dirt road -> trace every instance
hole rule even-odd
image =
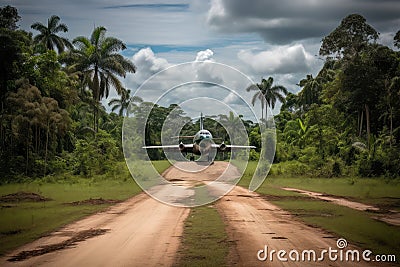
[[[88,217],[23,247],[0,259],[0,266],[172,266],[177,258],[177,254],[183,230],[184,221],[189,213],[189,208],[178,208],[160,203],[144,194],[140,194],[103,212]],[[276,253],[272,262],[269,254],[265,261],[260,261],[257,256],[266,257],[263,251],[268,246],[268,254],[273,250],[284,250],[288,253],[292,250],[297,250],[301,259],[303,250],[314,250],[318,253],[325,249],[338,249],[336,242],[337,238],[319,229],[308,226],[296,220],[288,213],[268,202],[257,194],[240,187],[235,187],[229,194],[225,196],[215,204],[227,226],[227,232],[233,245],[229,259],[230,265],[241,266],[366,266],[365,262],[360,263],[330,262],[326,254],[324,262],[282,262],[277,259]],[[169,169],[165,174],[167,180],[176,182],[183,187],[191,184],[206,183],[210,194],[217,194],[227,188],[228,178],[213,182],[220,172],[232,177],[236,175],[234,169],[225,162],[221,162],[210,166],[200,174],[195,172],[184,172],[177,169]],[[162,194],[173,194],[167,190]],[[16,261],[7,261],[13,257]],[[349,249],[355,249],[350,244]],[[225,171],[228,166],[229,171]]]
[[[370,266],[364,262],[336,262],[330,261],[326,253],[324,259],[326,261],[318,262],[290,261],[288,254],[291,250],[296,250],[300,255],[299,259],[301,259],[303,250],[315,250],[317,260],[322,250],[331,248],[338,251],[337,242],[337,238],[329,234],[322,230],[308,226],[294,219],[293,216],[274,205],[266,201],[258,194],[250,192],[246,189],[237,187],[218,202],[217,207],[227,224],[227,231],[230,238],[234,244],[234,248],[231,253],[230,258],[232,265],[241,266]],[[259,250],[265,250],[265,245],[267,245],[269,254],[273,250],[284,250],[288,253],[284,256],[289,262],[282,262],[277,259],[276,251],[271,261],[269,255],[265,261],[260,261],[257,256]],[[350,245],[345,249],[357,249]],[[261,252],[261,258],[265,257],[265,253]],[[293,254],[294,259],[297,254]],[[309,254],[305,254],[307,258]]]
[[[0,266],[169,266],[173,265],[183,229],[183,223],[189,213],[189,209],[174,207],[162,204],[143,193],[105,211],[86,218],[25,246],[0,259]],[[16,261],[8,261],[9,259],[19,255],[22,260]],[[44,253],[43,255],[33,256],[31,255]],[[81,242],[69,242],[76,240]],[[78,237],[83,235],[83,239]]]

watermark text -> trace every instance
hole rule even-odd
[[[347,245],[348,245],[346,240],[342,238],[337,240],[336,248],[329,247],[329,248],[318,251],[312,249],[306,250],[299,250],[293,249],[289,251],[281,249],[281,250],[270,249],[266,244],[263,249],[262,249],[257,252],[257,258],[261,261],[276,261],[286,262],[290,261],[295,262],[321,262],[326,260],[334,262],[358,262],[362,261],[369,262],[396,262],[396,255],[374,255],[372,251],[367,249],[362,251],[355,249],[346,249]]]

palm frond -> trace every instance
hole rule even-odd
[[[253,84],[249,86],[246,88],[246,90],[247,92],[257,90],[258,90],[260,89],[256,86],[258,85]]]
[[[259,97],[259,94],[261,93],[257,93],[253,95],[252,100],[251,102],[254,107],[256,101]]]
[[[32,23],[31,28],[40,32],[43,33],[47,30],[47,26],[46,28],[42,23],[38,22],[37,22],[33,24]]]
[[[91,44],[92,44],[97,47],[100,45],[103,40],[105,35],[106,29],[106,28],[102,26],[98,26],[100,27],[95,28],[91,36],[90,40]]]
[[[52,48],[55,45],[59,53],[62,53],[64,50],[65,45],[64,44],[63,40],[60,38],[56,38],[58,37],[53,35],[51,39],[52,41]]]
[[[365,143],[359,142],[355,142],[352,144],[352,148],[353,147],[361,151],[366,151],[367,149],[367,145]]]
[[[56,15],[52,15],[48,20],[48,30],[49,28],[50,32],[53,32],[57,25],[60,20],[60,19],[61,18]]]
[[[108,54],[114,52],[118,52],[118,51],[126,49],[126,47],[124,43],[120,40],[116,38],[111,37],[107,37],[102,44],[101,50],[106,53]]]
[[[53,30],[54,33],[63,32],[68,32],[68,28],[66,24],[60,24],[56,26]]]

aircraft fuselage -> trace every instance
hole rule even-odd
[[[207,154],[210,150],[213,143],[213,137],[211,133],[208,130],[202,129],[195,134],[193,141],[193,154],[198,155],[202,155]]]

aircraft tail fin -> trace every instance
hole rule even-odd
[[[201,112],[200,121],[200,130],[203,130],[204,128],[203,114]]]

